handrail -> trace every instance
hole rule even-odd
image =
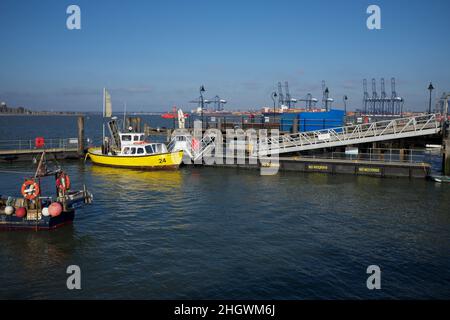
[[[406,118],[401,118],[370,123],[347,126],[342,127],[289,134],[279,137],[278,142],[272,139],[268,139],[269,144],[260,147],[258,152],[267,152],[273,144],[277,143],[276,151],[281,152],[285,152],[298,151],[292,149],[300,149],[307,146],[315,145],[326,148],[327,144],[338,143],[342,144],[359,143],[358,141],[363,139],[374,140],[379,137],[388,136],[391,138],[400,138],[412,132],[417,133],[416,135],[425,134],[429,134],[427,130],[438,131],[440,128],[440,121],[438,121],[436,114],[429,114],[431,115],[417,116]]]
[[[63,149],[70,149],[78,147],[78,138],[54,138],[44,139],[44,145],[41,147],[36,147],[35,139],[18,139],[4,140],[0,140],[0,150],[25,150],[48,149],[56,149],[54,148]],[[87,140],[84,141],[87,142]]]

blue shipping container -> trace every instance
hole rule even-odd
[[[283,113],[280,118],[280,130],[286,132],[292,132],[293,125],[294,121],[298,121],[298,131],[302,132],[334,128],[338,127],[342,127],[344,124],[344,110],[331,110],[327,112],[311,112],[289,113]]]

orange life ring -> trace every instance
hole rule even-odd
[[[69,176],[66,173],[62,172],[61,172],[58,177],[56,181],[56,184],[57,188],[63,191],[66,191],[70,189],[70,185],[71,185]]]
[[[32,179],[29,179],[24,182],[21,188],[21,193],[24,197],[25,198],[29,200],[34,200],[40,193],[40,188],[38,183]]]

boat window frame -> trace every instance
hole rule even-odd
[[[132,139],[132,135],[128,134],[123,134],[125,135],[121,135],[121,140],[125,142],[129,142],[133,141]]]

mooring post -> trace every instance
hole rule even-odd
[[[295,116],[295,118],[293,118],[292,131],[292,133],[298,133],[298,120]]]
[[[449,176],[450,174],[450,137],[449,133],[448,108],[448,99],[450,98],[450,94],[446,94],[444,98],[445,98],[444,105],[443,120],[441,124],[442,128],[443,129],[441,129],[443,141],[442,139],[443,154],[442,165],[442,170],[444,175]]]
[[[217,129],[221,131],[222,133],[222,118],[218,117],[217,120]]]
[[[447,176],[450,176],[450,137],[447,130],[446,129],[447,133],[444,135],[446,136],[443,141],[443,174]]]
[[[139,117],[137,117],[137,125],[136,123],[137,128],[136,132],[142,132],[141,129],[141,118]]]
[[[78,116],[78,122],[77,120],[78,128],[78,154],[81,158],[84,154],[84,149],[85,151],[84,142],[84,116]]]

